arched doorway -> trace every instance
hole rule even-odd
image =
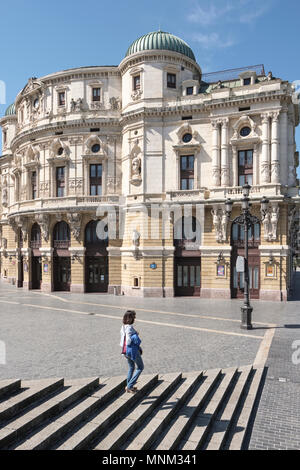
[[[259,298],[260,283],[260,256],[259,252],[260,238],[260,224],[256,223],[251,226],[248,231],[248,256],[249,278],[249,290],[250,298],[257,299]],[[244,243],[244,227],[240,226],[237,224],[232,224],[231,231],[231,243],[232,247],[231,266],[231,298],[243,298],[244,294],[244,273],[237,273],[236,268],[237,256],[244,256],[245,252]]]
[[[53,249],[54,247],[53,256],[53,287],[54,291],[70,291],[71,277],[71,261],[69,249],[70,245],[70,230],[69,226],[66,222],[62,221],[56,224],[53,231]]]
[[[179,219],[174,226],[174,244],[175,248],[174,269],[174,290],[175,296],[200,296],[201,282],[201,254],[199,250],[199,243],[196,236],[193,236],[193,233],[199,233],[200,229],[197,219],[193,216]]]
[[[108,242],[108,236],[104,239],[98,238],[97,231],[97,227],[98,221],[92,221],[87,224],[85,231],[85,246],[86,250],[85,255],[85,292],[107,292],[109,280],[108,265],[108,254],[107,250]],[[107,231],[107,226],[104,230]]]
[[[31,264],[31,289],[40,289],[42,280],[42,262],[40,249],[41,245],[41,233],[40,226],[36,223],[34,223],[31,230],[30,246],[32,251]]]

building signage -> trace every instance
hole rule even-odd
[[[242,273],[245,272],[245,258],[241,256],[239,256],[237,257],[236,266],[236,270],[238,273]]]
[[[48,265],[46,262],[44,265],[44,273],[48,273]]]
[[[223,265],[218,265],[217,268],[217,276],[221,276],[221,277],[225,276],[225,266]]]

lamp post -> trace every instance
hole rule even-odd
[[[264,220],[267,212],[269,200],[265,197],[262,198],[261,203],[261,208],[262,218],[261,220],[257,217],[251,214],[249,209],[251,205],[249,197],[251,186],[246,183],[243,187],[242,214],[234,219],[230,219],[232,211],[233,202],[230,198],[225,201],[225,207],[227,218],[233,223],[243,227],[244,229],[245,257],[244,268],[244,303],[241,308],[241,312],[242,316],[241,321],[241,329],[252,329],[251,317],[253,309],[250,304],[249,295],[249,280],[248,257],[248,231],[251,226]]]

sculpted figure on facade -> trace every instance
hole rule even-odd
[[[221,218],[221,222],[222,240],[224,242],[226,242],[227,238],[227,233],[228,219],[227,214],[225,209],[223,209],[222,212]]]
[[[219,209],[216,207],[214,207],[211,211],[212,216],[213,220],[213,224],[215,232],[216,240],[216,241],[220,243],[223,241],[223,237],[222,224],[221,215]]]
[[[297,175],[296,172],[296,168],[292,165],[289,166],[288,184],[290,186],[295,186],[296,184]]]
[[[121,102],[119,98],[113,97],[112,98],[111,97],[109,101],[110,103],[111,109],[113,110],[117,110],[121,109]]]
[[[274,242],[277,238],[277,231],[279,216],[279,209],[278,205],[273,205],[272,207],[270,220],[271,226],[270,235],[272,236],[270,237]]]
[[[141,150],[139,146],[139,141],[137,140],[132,150],[131,155],[131,183],[134,184],[140,184],[142,179],[141,173],[141,169],[142,161],[140,156]]]
[[[82,215],[78,212],[74,213],[69,213],[67,216],[68,221],[70,226],[70,228],[74,237],[78,242],[79,238],[80,240],[81,226]]]
[[[48,242],[49,238],[49,232],[50,218],[48,214],[37,214],[35,217],[36,222],[39,224],[41,231],[42,236],[45,242]]]

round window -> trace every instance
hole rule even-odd
[[[251,129],[249,127],[245,127],[241,129],[240,134],[242,137],[246,137],[251,133]]]
[[[99,152],[100,148],[100,145],[98,144],[94,144],[91,149],[93,153],[95,153]]]
[[[61,156],[62,155],[64,151],[63,147],[60,147],[57,152],[57,155]]]
[[[187,133],[185,134],[184,134],[182,139],[184,143],[187,143],[191,141],[192,139],[192,134],[188,133]]]

